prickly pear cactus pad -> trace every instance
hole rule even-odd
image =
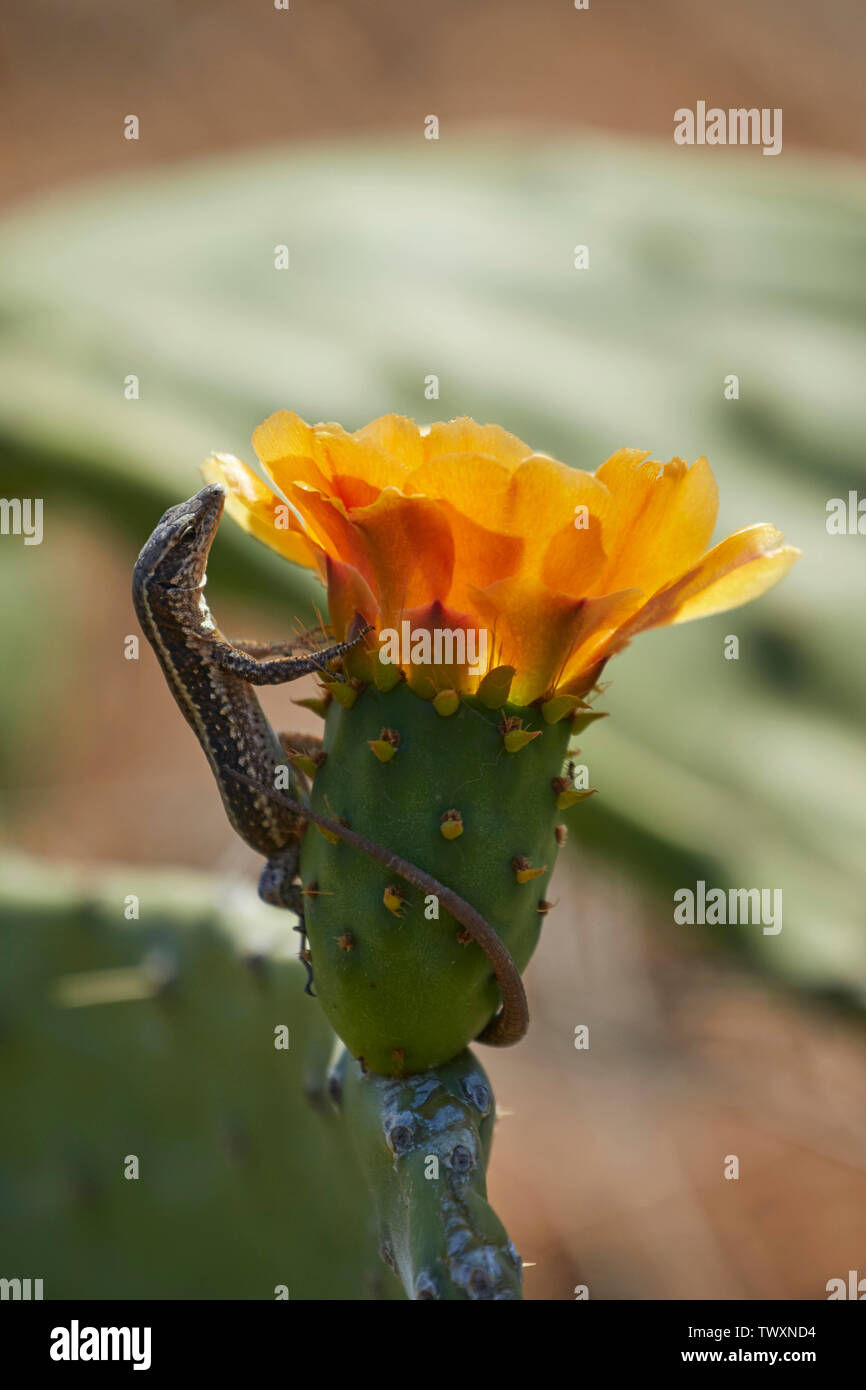
[[[465,1051],[445,1066],[400,1081],[366,1073],[345,1054],[338,1066],[341,1101],[367,1181],[374,1194],[382,1259],[397,1273],[412,1300],[520,1300],[523,1262],[487,1199],[485,1178],[494,1125],[494,1101],[488,1078],[475,1057]]]
[[[386,694],[369,685],[347,710],[334,698],[328,711],[324,744],[327,758],[314,777],[312,807],[363,828],[366,835],[420,865],[476,906],[499,934],[522,972],[534,951],[544,918],[546,886],[557,854],[557,830],[564,818],[554,781],[561,772],[570,726],[565,720],[547,726],[537,709],[490,710],[476,697],[463,698],[453,715],[444,716],[402,682]],[[308,931],[317,992],[332,1025],[354,1055],[376,1072],[398,1074],[424,1070],[452,1058],[483,1030],[500,1002],[486,954],[437,901],[399,882],[384,867],[312,828],[305,838],[302,865]],[[502,725],[519,718],[539,734],[513,754],[507,751]],[[382,762],[371,747],[385,727],[399,735],[399,747],[392,759]]]

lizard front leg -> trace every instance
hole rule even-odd
[[[318,655],[318,649],[313,644],[312,639],[321,635],[317,630],[308,630],[295,638],[283,641],[263,641],[252,639],[231,637],[226,639],[231,647],[249,656],[257,658],[299,657],[299,648],[307,655]]]
[[[315,671],[329,676],[328,663],[348,652],[360,642],[370,627],[361,620],[360,630],[348,640],[302,657],[289,655],[256,657],[248,650],[234,646],[219,634],[215,634],[209,646],[208,655],[219,668],[255,686],[288,682]],[[267,644],[244,643],[243,648],[266,649]],[[277,644],[277,649],[282,649],[282,644]]]

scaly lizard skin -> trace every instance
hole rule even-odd
[[[301,658],[286,655],[261,660],[227,641],[217,626],[204,596],[207,560],[224,507],[225,493],[219,484],[211,484],[188,501],[167,510],[139,555],[133,575],[133,602],[141,626],[162,667],[172,695],[196,735],[214,774],[230,823],[244,841],[269,861],[277,852],[284,856],[283,877],[288,887],[297,869],[304,823],[267,795],[277,765],[286,766],[286,755],[263,712],[250,684],[277,684],[326,667],[326,663],[349,649],[363,636]],[[245,785],[225,780],[227,766],[249,773],[252,781]],[[278,905],[296,906],[294,896]],[[254,650],[264,650],[261,644],[252,644]]]
[[[361,640],[369,624],[350,640],[304,657],[293,657],[280,645],[230,643],[219,630],[204,596],[208,555],[223,511],[225,493],[220,484],[210,484],[188,501],[168,509],[140,553],[133,576],[133,601],[139,622],[161,665],[170,690],[207,757],[231,825],[246,843],[267,859],[258,888],[264,901],[293,910],[303,920],[303,896],[297,877],[302,839],[309,820],[356,848],[425,892],[433,893],[487,954],[502,994],[503,1006],[478,1039],[491,1045],[508,1046],[523,1037],[528,1025],[528,1008],[520,974],[498,934],[470,904],[428,874],[348,827],[315,813],[302,803],[299,781],[256,696],[253,685],[285,682],[326,666]],[[275,790],[275,768],[287,768],[292,798]],[[282,653],[259,658],[254,652]]]

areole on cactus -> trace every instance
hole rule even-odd
[[[707,461],[656,463],[640,450],[621,449],[591,474],[536,453],[499,427],[461,419],[420,429],[410,420],[389,415],[351,434],[334,424],[312,426],[283,410],[255,430],[253,443],[268,482],[231,455],[212,455],[203,471],[227,490],[227,510],[245,529],[295,563],[315,570],[327,588],[332,631],[342,640],[359,613],[372,629],[343,660],[344,682],[323,681],[324,739],[320,755],[303,755],[313,810],[342,820],[453,888],[488,920],[522,972],[534,951],[550,903],[546,893],[558,850],[591,789],[573,784],[568,741],[602,715],[591,705],[605,664],[639,632],[735,607],[761,594],[785,574],[798,555],[769,524],[748,526],[709,549],[717,511],[717,489]],[[393,881],[384,868],[312,826],[305,837],[301,869],[316,991],[332,1026],[364,1071],[397,1078],[442,1071],[480,1034],[498,1009],[499,991],[485,952],[436,901]]]

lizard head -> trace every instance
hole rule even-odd
[[[225,491],[220,484],[209,484],[187,501],[171,507],[165,512],[141,552],[135,568],[135,579],[143,583],[182,589],[200,588],[204,580],[209,551],[218,527],[225,503]]]

